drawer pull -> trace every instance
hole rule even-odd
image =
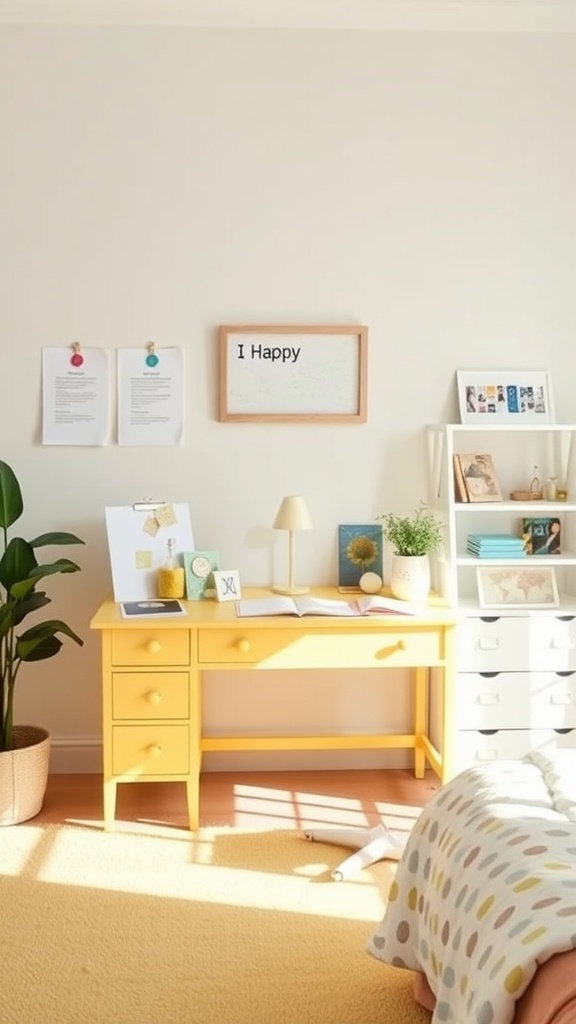
[[[162,748],[156,744],[152,744],[147,749],[147,754],[151,759],[155,759],[159,758],[162,753]]]
[[[500,639],[498,638],[485,637],[478,640],[478,646],[480,650],[497,650],[500,646]]]
[[[149,691],[146,696],[147,700],[152,704],[157,705],[162,701],[162,694],[157,691]]]
[[[380,650],[375,655],[376,660],[382,660],[389,657],[398,651],[405,651],[407,648],[407,642],[403,639],[399,639],[396,643]]]
[[[149,640],[146,644],[146,650],[151,654],[158,654],[161,650],[161,643],[157,640]]]
[[[250,649],[250,641],[244,638],[237,641],[236,647],[239,653],[246,654]]]

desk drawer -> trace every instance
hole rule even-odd
[[[564,732],[545,729],[517,730],[503,730],[486,733],[465,730],[457,732],[456,745],[456,770],[461,771],[476,764],[503,759],[520,759],[532,751],[538,751],[547,756],[560,749],[576,749],[576,731],[572,730]]]
[[[190,661],[190,632],[185,629],[162,630],[151,626],[147,628],[128,630],[115,630],[112,634],[112,664],[117,665],[167,666],[178,665],[188,665]]]
[[[112,760],[114,775],[150,776],[184,775],[189,772],[189,729],[187,725],[161,725],[151,723],[141,726],[112,726]]]
[[[202,630],[199,634],[199,661],[201,665],[214,664],[246,665],[257,664],[264,668],[277,669],[320,668],[325,669],[354,667],[359,668],[433,666],[443,663],[443,644],[441,631],[424,627],[390,630],[344,629],[340,632],[320,627],[301,629],[254,629],[238,627],[230,630]]]
[[[562,618],[548,614],[544,615],[507,616],[493,617],[488,615],[484,617],[462,619],[457,628],[458,668],[462,671],[482,672],[491,671],[551,670],[562,671],[576,669],[576,620],[572,618]]]
[[[187,672],[165,672],[132,673],[122,672],[112,674],[112,712],[114,719],[187,719],[189,715],[189,676]]]
[[[504,673],[483,675],[472,673],[458,675],[457,685],[457,724],[459,729],[553,729],[576,728],[576,673],[561,675],[551,672]]]

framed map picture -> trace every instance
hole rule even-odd
[[[559,605],[559,597],[554,568],[545,566],[537,567],[506,567],[500,568],[493,566],[476,569],[479,601],[481,608],[528,607],[554,607]]]

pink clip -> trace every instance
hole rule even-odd
[[[79,367],[83,365],[84,359],[80,352],[80,345],[78,342],[74,342],[73,346],[74,352],[72,356],[70,361],[72,366]]]

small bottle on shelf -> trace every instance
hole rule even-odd
[[[174,549],[175,541],[173,537],[167,540],[167,557],[163,566],[158,570],[157,587],[158,597],[163,599],[176,598],[180,598],[184,596],[185,584],[185,577],[184,568],[177,565]]]
[[[542,494],[541,482],[538,473],[538,467],[536,464],[533,468],[533,477],[530,486],[530,491],[533,498],[541,498]]]

